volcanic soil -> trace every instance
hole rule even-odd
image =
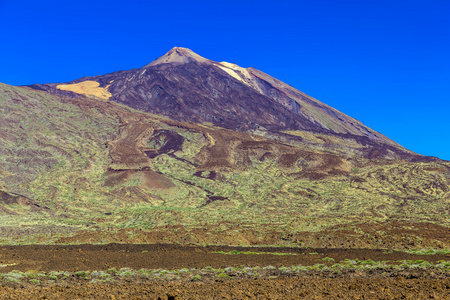
[[[384,270],[349,270],[339,274],[317,269],[306,272],[287,272],[285,267],[294,266],[330,265],[348,259],[373,262],[386,261],[393,265],[408,261],[426,261],[431,264],[450,260],[450,255],[417,255],[394,251],[361,249],[316,249],[269,247],[187,246],[160,244],[110,244],[106,245],[44,245],[0,246],[1,282],[0,299],[271,299],[448,299],[450,295],[450,273],[435,268],[430,270],[420,268],[394,271]],[[167,272],[168,277],[118,275],[120,270],[132,274],[145,274],[131,271],[140,270],[157,270],[158,274]],[[42,274],[33,277],[41,280],[4,281],[8,274]],[[116,280],[102,281],[91,280],[98,270],[111,273]],[[66,276],[55,275],[53,280],[42,280],[56,271]],[[250,270],[245,272],[236,270]]]

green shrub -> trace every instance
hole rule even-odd
[[[324,264],[316,264],[311,267],[314,269],[319,269],[317,270],[325,269],[328,267]]]
[[[360,264],[363,265],[375,265],[378,263],[370,259],[362,261],[361,261],[360,260]]]
[[[88,278],[89,274],[89,272],[87,271],[78,271],[74,273],[75,276],[81,278]]]
[[[217,275],[217,277],[223,279],[227,279],[232,278],[230,276],[225,273],[219,273],[221,274]]]
[[[191,280],[192,281],[197,281],[201,279],[201,276],[197,274],[198,275],[193,276]]]
[[[38,276],[39,272],[36,270],[30,270],[26,272],[27,276],[31,278]]]
[[[332,258],[328,257],[325,257],[321,259],[322,261],[327,262],[331,262],[336,261]]]

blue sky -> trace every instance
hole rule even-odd
[[[0,0],[0,82],[15,85],[68,81],[82,77],[141,67],[176,46],[186,47],[211,60],[233,62],[243,67],[254,67],[279,79],[361,121],[413,151],[450,160],[450,20],[450,2],[444,0],[404,1],[387,0],[371,1],[362,0],[258,1],[135,1],[100,1],[26,1]]]

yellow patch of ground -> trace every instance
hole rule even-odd
[[[217,66],[226,72],[231,76],[247,85],[249,84],[243,80],[235,71],[229,68],[218,65]]]
[[[262,93],[261,89],[256,82],[254,78],[246,68],[243,68],[235,64],[226,62],[220,62],[219,64],[215,64],[215,65],[223,70],[233,77],[237,79],[242,82],[248,86],[253,88],[259,92]],[[237,71],[242,75],[240,75],[235,71]]]
[[[72,84],[65,84],[59,85],[55,88],[62,90],[75,92],[76,93],[85,95],[90,96],[95,96],[102,99],[108,99],[113,95],[106,89],[110,86],[109,85],[105,88],[101,87],[99,83],[95,81],[83,81],[83,82]]]

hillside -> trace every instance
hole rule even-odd
[[[352,135],[341,136],[333,133],[296,130],[277,133],[273,132],[235,131],[205,123],[186,123],[132,109],[98,97],[69,97],[0,84],[0,135],[1,243],[71,243],[150,242],[244,245],[290,245],[323,247],[416,248],[449,248],[449,204],[450,163],[433,158],[423,157],[380,142],[366,143],[368,138],[356,138]],[[382,151],[396,155],[377,155],[377,151]],[[410,161],[397,159],[399,153]]]

